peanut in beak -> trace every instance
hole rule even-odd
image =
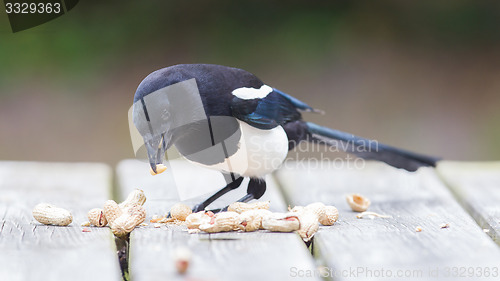
[[[167,168],[165,165],[161,164],[157,164],[156,167],[156,174],[155,171],[154,172],[152,168],[150,168],[150,172],[152,176],[163,173]]]

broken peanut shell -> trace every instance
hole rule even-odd
[[[271,231],[282,232],[291,232],[300,229],[300,223],[298,217],[296,213],[272,213],[272,214],[264,218],[262,222],[262,227],[267,230]]]
[[[105,216],[104,213],[103,209],[99,208],[95,208],[93,209],[92,209],[88,212],[87,216],[89,220],[90,224],[95,225],[93,226],[103,227],[107,225],[107,221]]]
[[[210,233],[223,232],[237,230],[239,229],[239,220],[238,218],[239,214],[235,212],[228,211],[226,212],[222,212],[217,214],[213,217],[209,223],[200,224],[199,229],[201,230]]]
[[[190,229],[198,229],[201,224],[209,223],[211,219],[211,217],[206,214],[205,211],[199,211],[201,212],[193,213],[192,213],[186,217],[187,228]]]
[[[351,194],[346,196],[346,198],[347,202],[353,211],[359,212],[363,212],[367,210],[371,203],[369,199],[359,194]]]
[[[255,231],[261,229],[263,229],[262,224],[262,220],[266,217],[272,213],[268,210],[262,209],[254,209],[256,210],[252,210],[246,211],[240,214],[239,219],[239,227],[244,231],[248,232]]]
[[[300,222],[300,227],[297,231],[301,238],[306,242],[310,241],[315,234],[318,230],[319,229],[318,216],[314,212],[307,210],[301,213],[300,213],[298,217]]]

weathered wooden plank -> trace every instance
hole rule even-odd
[[[198,280],[294,280],[292,273],[293,267],[314,270],[314,260],[301,240],[296,233],[271,233],[264,231],[246,233],[188,234],[185,227],[177,226],[164,226],[155,229],[151,223],[146,227],[140,227],[133,231],[130,238],[129,273],[133,281],[156,280],[160,275],[163,279],[176,280],[192,279]],[[167,171],[154,177],[149,174],[147,164],[132,160],[120,162],[118,169],[118,181],[124,196],[136,187],[144,190],[148,199],[145,205],[148,213],[147,221],[155,214],[162,215],[168,212],[171,206],[178,201],[173,174]],[[192,188],[203,188],[209,185],[223,186],[224,182],[220,174],[206,169],[199,168],[189,163],[177,162],[176,177],[192,182]],[[193,254],[193,259],[186,277],[178,275],[175,270],[172,254],[178,246],[189,248]],[[271,200],[271,210],[283,212],[287,208],[276,186],[270,176],[267,191],[261,200]],[[240,188],[228,194],[215,207],[220,207],[232,202],[246,193],[246,180]],[[192,205],[199,202],[201,197],[185,202]],[[319,280],[313,277],[303,280]]]
[[[500,250],[483,232],[473,220],[459,205],[432,169],[422,169],[415,173],[395,169],[380,163],[367,163],[363,169],[336,168],[330,163],[315,163],[315,169],[308,169],[309,164],[302,162],[294,165],[289,163],[276,176],[292,204],[303,205],[318,201],[337,206],[340,214],[339,220],[333,227],[321,227],[314,240],[315,253],[325,262],[325,275],[337,280],[403,280],[411,279],[426,280],[441,280],[448,276],[452,280],[498,280],[500,263]],[[357,219],[355,212],[351,211],[345,200],[345,195],[351,193],[360,193],[371,199],[372,204],[369,210],[382,214],[391,215],[393,218]],[[449,223],[449,228],[439,228],[444,223]],[[416,232],[417,225],[422,228],[422,232]]]
[[[99,164],[38,163],[26,162],[0,162],[0,280],[121,280],[121,275],[113,236],[108,228],[91,228],[91,232],[82,232],[81,223],[87,220],[86,214],[89,209],[100,206],[110,197],[111,171],[107,166]],[[74,216],[73,223],[66,227],[50,226],[43,225],[35,221],[31,212],[34,206],[42,202],[51,203],[70,210]]]
[[[438,165],[437,170],[443,180],[450,188],[464,208],[469,212],[476,221],[497,244],[500,244],[500,162],[459,162],[443,161]]]

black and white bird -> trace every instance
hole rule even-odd
[[[165,152],[172,144],[188,161],[222,172],[228,184],[209,198],[194,207],[193,211],[203,210],[212,202],[229,191],[238,187],[246,176],[250,178],[246,195],[238,201],[246,202],[260,198],[266,190],[264,176],[276,170],[285,159],[289,150],[302,141],[316,142],[328,145],[335,145],[361,158],[379,160],[397,168],[414,171],[423,166],[435,166],[437,158],[421,155],[308,122],[302,119],[301,111],[317,111],[305,103],[283,92],[264,83],[254,75],[244,70],[225,66],[204,64],[182,64],[161,69],[150,74],[139,85],[134,98],[133,121],[143,139],[152,170],[156,172],[156,166],[164,162]]]

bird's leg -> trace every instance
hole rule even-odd
[[[238,200],[236,201],[239,202],[243,202],[247,203],[253,199],[258,199],[262,197],[266,190],[266,183],[264,179],[252,178],[251,178],[248,184],[247,190],[247,194]],[[223,211],[227,211],[228,207],[228,206],[225,207],[221,209],[210,210],[215,213]]]
[[[248,185],[247,190],[247,195],[244,196],[237,201],[238,202],[245,202],[245,203],[253,199],[260,199],[264,194],[266,190],[266,183],[264,179],[255,178],[251,178]]]
[[[214,194],[204,201],[198,204],[193,207],[193,212],[198,212],[203,210],[214,201],[228,192],[240,186],[243,179],[243,177],[238,177],[238,178],[232,181],[225,186],[225,187],[218,191]]]

